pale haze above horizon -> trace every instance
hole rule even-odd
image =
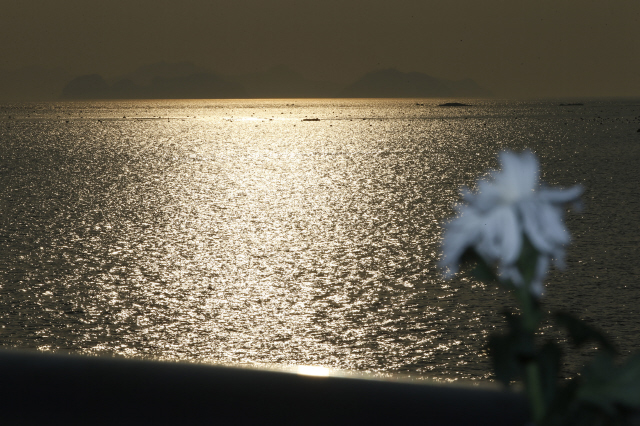
[[[62,70],[72,76],[96,74],[111,78],[129,73],[141,66],[159,62],[187,62],[223,74],[243,74],[261,72],[281,64],[313,80],[346,85],[372,70],[394,68],[404,72],[419,72],[438,78],[453,80],[472,79],[481,86],[502,97],[640,96],[640,1],[636,0],[541,0],[537,1],[465,0],[384,0],[243,0],[223,1],[201,0],[112,0],[105,2],[78,0],[0,0],[0,71],[10,71],[33,66]]]

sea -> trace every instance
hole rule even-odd
[[[623,356],[640,351],[640,99],[501,100],[475,99],[456,100],[469,106],[441,107],[445,99],[282,99],[274,100],[162,100],[0,103],[0,348],[253,367],[315,366],[387,377],[398,375],[430,380],[478,382],[491,379],[491,365],[485,346],[489,334],[503,330],[503,310],[515,304],[505,290],[476,280],[464,272],[447,281],[438,267],[443,225],[453,214],[461,190],[497,167],[498,152],[531,150],[540,158],[543,182],[555,186],[584,185],[582,208],[567,210],[566,223],[572,237],[565,270],[552,269],[546,282],[545,311],[571,311],[609,334]],[[565,371],[576,371],[592,355],[590,347],[579,353],[566,344]],[[546,322],[541,337],[567,341]]]

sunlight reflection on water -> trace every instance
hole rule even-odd
[[[15,119],[2,121],[3,203],[1,250],[3,345],[68,351],[234,364],[314,365],[371,372],[409,372],[426,376],[475,379],[488,376],[489,367],[482,347],[487,333],[502,322],[497,313],[507,301],[499,292],[464,278],[445,283],[436,269],[442,220],[450,215],[460,187],[495,163],[495,153],[502,148],[531,146],[553,162],[554,179],[568,185],[581,178],[571,169],[577,163],[575,149],[586,133],[596,131],[595,124],[583,129],[577,113],[564,111],[560,117],[546,104],[486,104],[469,110],[416,107],[412,101],[283,101],[223,101],[44,104],[30,107],[39,112],[26,119],[12,109]],[[639,153],[627,150],[629,165]],[[571,293],[555,298],[561,305]]]

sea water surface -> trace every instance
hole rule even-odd
[[[502,326],[501,310],[512,303],[502,291],[462,275],[446,282],[437,267],[443,222],[451,216],[461,188],[496,166],[496,154],[502,149],[531,149],[541,158],[544,180],[553,185],[585,185],[583,212],[568,213],[568,226],[573,236],[565,271],[554,271],[546,282],[548,309],[568,309],[608,331],[624,355],[640,349],[639,233],[640,229],[640,100],[582,100],[583,105],[562,105],[555,101],[468,100],[472,107],[437,107],[443,100],[293,100],[126,101],[0,104],[0,346],[65,352],[238,365],[311,365],[382,374],[402,373],[417,377],[444,380],[478,380],[490,377],[490,366],[484,346],[487,335]],[[566,358],[569,371],[581,363],[588,354]]]

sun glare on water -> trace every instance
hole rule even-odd
[[[326,377],[330,375],[331,370],[325,367],[317,366],[297,366],[296,369],[297,374],[309,376]]]

